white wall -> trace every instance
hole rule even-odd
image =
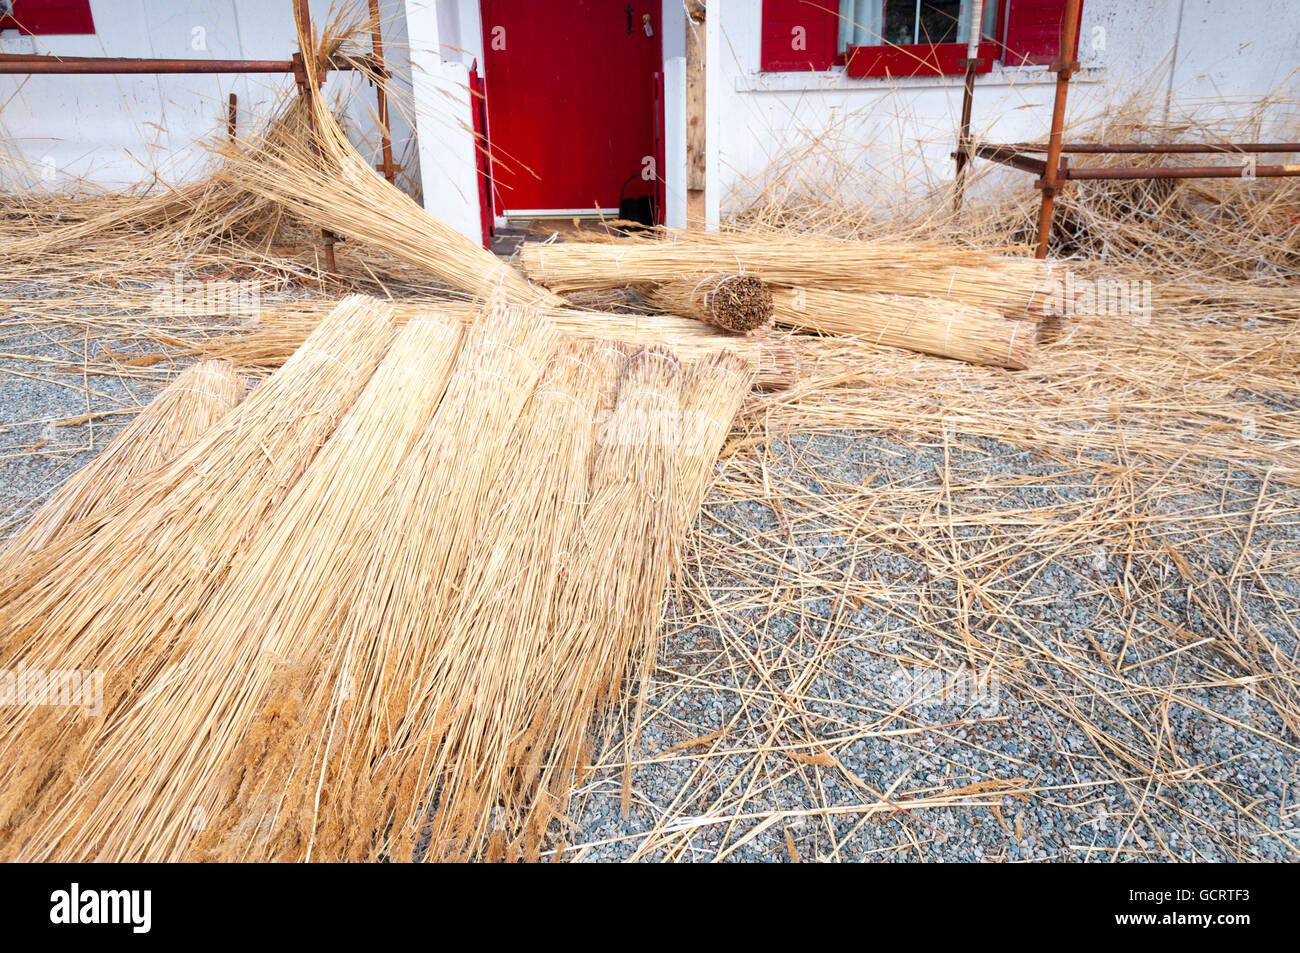
[[[196,174],[210,158],[202,142],[225,135],[228,94],[236,93],[240,134],[246,134],[295,88],[292,75],[197,75],[127,76],[0,76],[0,131],[11,159],[0,172],[0,184],[7,188],[37,187],[65,190],[93,187],[115,189],[182,181]],[[95,35],[26,37],[9,30],[0,35],[0,52],[48,53],[70,56],[287,60],[297,47],[291,5],[287,0],[92,0]],[[398,162],[408,153],[412,132],[400,104],[411,96],[404,16],[399,6],[387,0],[382,4],[395,103],[391,123]],[[325,87],[330,96],[358,89],[343,120],[354,143],[378,163],[380,159],[374,90],[353,75],[334,73]],[[331,0],[311,0],[312,15],[319,29],[328,19]]]
[[[424,208],[475,242],[482,242],[482,218],[468,64],[447,45],[457,45],[452,37],[477,32],[477,9],[465,11],[470,22],[449,22],[448,13],[456,14],[455,4],[444,0],[405,0],[410,47]]]
[[[838,182],[857,199],[868,184],[888,199],[949,183],[961,99],[960,78],[849,80],[840,69],[821,74],[764,74],[759,69],[761,0],[710,0],[708,43],[708,180],[712,220],[735,210],[759,189],[772,185],[770,171],[783,155],[815,145],[799,165],[823,185]],[[1293,100],[1262,110],[1258,138],[1294,138],[1299,87],[1300,0],[1084,0],[1080,58],[1085,70],[1071,83],[1069,123],[1076,127],[1116,116],[1133,99],[1150,119],[1237,118],[1251,112],[1262,96],[1279,91]],[[290,76],[5,77],[0,77],[0,132],[16,161],[0,166],[0,185],[72,188],[81,179],[106,188],[185,179],[207,158],[198,141],[224,134],[227,93],[237,92],[242,130],[294,88]],[[478,0],[384,0],[387,49],[399,89],[393,119],[395,146],[417,190],[422,179],[427,208],[477,239],[479,212],[465,68],[483,60]],[[96,36],[32,38],[3,34],[0,52],[46,50],[67,55],[89,55],[284,59],[295,47],[290,0],[92,0]],[[1044,138],[1050,116],[1052,77],[1041,67],[998,69],[977,79],[973,128],[987,142]],[[682,170],[683,71],[666,68],[669,219],[673,221]],[[378,160],[373,91],[366,88],[353,98],[348,119],[353,134]],[[684,55],[682,0],[663,0],[665,60]],[[410,97],[412,71],[406,55],[408,16],[420,22],[410,36],[420,118],[401,108],[403,88]],[[1027,189],[1028,174],[999,170],[984,186]],[[317,23],[325,21],[331,0],[311,0]],[[336,73],[327,89],[334,93],[357,79]],[[207,51],[191,51],[195,27],[204,29]],[[419,125],[419,158],[410,140]]]
[[[806,162],[822,162],[825,168],[807,179],[833,185],[837,176],[858,200],[864,183],[876,185],[881,202],[950,183],[961,107],[961,77],[902,79],[848,79],[841,68],[825,73],[764,73],[760,71],[760,0],[711,0],[711,17],[720,23],[721,58],[709,62],[708,95],[721,130],[709,139],[710,161],[717,165],[717,184],[709,199],[724,217],[764,188],[789,186],[789,176],[770,175],[783,156],[817,145]],[[1240,119],[1270,92],[1300,98],[1300,0],[1084,0],[1079,59],[1084,70],[1071,81],[1067,124],[1077,127],[1118,114],[1118,107],[1139,97],[1149,118],[1180,120],[1192,115]],[[977,137],[996,142],[1045,141],[1050,120],[1054,78],[1044,67],[998,68],[977,78],[972,126]],[[1260,128],[1259,138],[1295,137],[1295,101],[1271,110],[1271,129]],[[1009,183],[1022,190],[1031,185],[1025,172],[992,176],[990,185]]]

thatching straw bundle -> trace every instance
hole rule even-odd
[[[619,687],[628,680],[639,686],[637,708],[641,707],[658,636],[663,586],[678,564],[681,541],[697,510],[734,412],[749,389],[752,369],[732,355],[717,355],[684,372],[670,356],[651,347],[634,354],[623,374],[614,411],[601,427],[581,542],[560,594],[553,637],[548,647],[552,663],[540,669],[532,694],[555,701],[544,708],[533,735],[541,749],[535,806],[508,848],[532,857],[551,811],[561,811],[578,772],[590,759],[591,712],[606,712]]]
[[[420,704],[431,658],[449,634],[444,619],[459,594],[459,580],[490,522],[489,491],[497,479],[511,480],[501,468],[515,420],[557,343],[556,331],[533,310],[497,305],[470,329],[442,401],[376,512],[359,550],[373,555],[356,565],[356,584],[341,616],[333,649],[302,691],[305,723],[325,727],[325,735],[311,731],[274,816],[267,819],[266,849],[272,857],[361,859],[372,855],[393,823],[413,817],[426,797],[427,764],[409,758],[410,742],[438,712]],[[404,831],[393,830],[387,848],[397,856],[409,856],[416,845]]]
[[[90,744],[166,668],[178,634],[219,587],[233,559],[261,529],[366,383],[393,336],[389,313],[372,299],[350,298],[340,304],[283,367],[188,449],[135,488],[130,496],[100,514],[79,522],[47,546],[7,569],[0,583],[0,667],[96,671],[103,673],[102,715],[91,718],[60,708],[9,705],[0,710],[0,745],[9,754],[0,768],[0,856],[51,850],[32,827],[14,828],[23,817],[46,809],[79,774],[77,746]],[[87,795],[88,800],[106,797],[111,783]]]
[[[798,377],[799,363],[795,348],[785,335],[738,337],[721,333],[697,319],[672,315],[644,315],[565,308],[546,310],[546,315],[558,329],[592,342],[615,340],[634,347],[658,345],[670,350],[682,361],[695,361],[723,351],[734,353],[757,368],[756,386],[765,389],[789,388]],[[181,339],[169,332],[156,335],[159,342],[187,354],[224,359],[252,372],[263,372],[277,368],[302,342],[320,319],[319,304],[277,311],[266,308],[254,327]],[[431,306],[458,316],[466,323],[474,319],[480,309],[464,300],[446,300],[393,303],[398,322]]]
[[[780,235],[760,237],[711,233],[674,240],[619,243],[578,242],[524,245],[520,256],[527,277],[557,291],[586,290],[673,281],[705,270],[754,275],[770,283],[878,293],[936,295],[1016,314],[1040,307],[1048,291],[1049,265],[1039,260],[998,256],[981,250],[902,242],[859,242]]]
[[[49,850],[53,856],[129,858],[161,860],[182,858],[195,834],[217,815],[231,757],[242,737],[261,751],[283,739],[244,733],[269,698],[275,704],[297,667],[323,649],[339,610],[338,599],[349,592],[358,567],[376,554],[353,549],[373,541],[363,533],[417,437],[427,428],[447,384],[461,331],[458,321],[428,315],[407,324],[339,426],[196,619],[181,633],[175,653],[183,678],[159,678],[131,710],[114,719],[74,787],[50,814]],[[61,843],[57,831],[76,830],[76,836]],[[82,796],[98,789],[105,793],[94,799]]]
[[[232,152],[218,173],[219,179],[286,209],[305,221],[375,246],[423,270],[456,289],[478,295],[500,292],[513,301],[558,304],[557,298],[531,285],[505,262],[432,215],[390,184],[355,150],[319,95],[293,101],[277,134],[250,144],[244,151]]]
[[[615,406],[596,435],[597,448],[578,549],[560,595],[550,650],[553,663],[545,668],[534,691],[557,702],[546,709],[536,733],[544,752],[534,816],[516,847],[531,855],[551,811],[561,810],[575,774],[587,758],[592,713],[605,710],[620,686],[652,662],[663,593],[677,548],[671,535],[679,514],[678,473],[682,436],[682,366],[671,354],[656,348],[644,348],[632,355],[620,375]]]
[[[462,598],[447,622],[449,637],[440,645],[427,674],[424,710],[445,713],[425,730],[414,750],[428,765],[438,807],[426,821],[424,806],[406,821],[428,843],[430,860],[504,854],[536,816],[543,825],[551,819],[550,803],[534,795],[535,779],[555,740],[537,733],[550,706],[567,702],[540,690],[539,676],[553,667],[551,642],[560,587],[573,562],[586,500],[598,406],[604,391],[610,390],[624,355],[615,348],[573,343],[558,354],[521,415],[503,471],[511,476],[495,484],[489,508],[494,515],[485,540],[466,568]]]
[[[1008,320],[997,312],[934,297],[851,293],[821,288],[775,289],[776,319],[779,324],[801,330],[856,337],[875,343],[981,364],[1016,369],[1028,368],[1038,330],[1036,321]]]
[[[244,384],[233,365],[223,361],[203,360],[185,369],[136,416],[92,462],[67,481],[37,509],[4,548],[5,560],[14,560],[47,544],[69,525],[100,512],[130,493],[135,480],[157,469],[187,447],[242,400]]]
[[[771,326],[773,319],[773,305],[771,291],[762,280],[751,275],[727,274],[712,274],[686,278],[649,287],[643,293],[647,303],[658,310],[673,314],[693,317],[728,331],[747,332]]]

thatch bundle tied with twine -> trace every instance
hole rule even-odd
[[[1016,369],[1027,369],[1039,328],[1036,321],[1008,319],[996,311],[936,297],[853,293],[821,288],[776,289],[776,321],[783,326],[818,333],[857,337],[870,342],[981,364]]]
[[[934,243],[846,241],[778,233],[684,233],[662,241],[524,244],[520,257],[526,276],[556,291],[591,290],[679,280],[682,276],[706,272],[741,272],[772,284],[831,288],[847,291],[892,294],[930,294],[1019,315],[1042,306],[1049,288],[1050,266],[1045,262]]]
[[[725,330],[735,332],[748,332],[771,326],[773,319],[773,303],[771,291],[761,279],[751,275],[731,274],[710,274],[685,278],[648,287],[643,292],[646,302],[656,309],[667,313],[693,317]]]
[[[521,256],[526,275],[558,291],[595,290],[647,284],[646,301],[660,310],[689,314],[722,326],[743,325],[760,310],[770,282],[776,323],[797,330],[856,337],[880,344],[979,363],[1015,369],[1026,369],[1052,282],[1045,262],[999,256],[983,251],[917,243],[842,241],[776,233],[726,234],[686,232],[661,241],[585,242],[524,246]],[[747,281],[750,297],[729,315],[722,290]],[[680,278],[682,274],[698,273],[702,266],[742,272],[746,278]]]
[[[593,717],[609,709],[627,683],[642,693],[658,632],[662,598],[733,416],[753,382],[753,367],[726,354],[685,366],[665,350],[563,340],[539,309],[497,302],[470,323],[434,312],[412,315],[396,334],[387,308],[355,297],[341,304],[266,383],[173,462],[139,479],[128,496],[12,567],[0,592],[0,665],[75,663],[110,673],[101,710],[85,715],[20,708],[3,710],[0,733],[11,756],[0,768],[0,856],[12,859],[140,860],[536,857],[584,762]],[[46,572],[56,560],[69,568],[66,580]]]

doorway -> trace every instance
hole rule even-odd
[[[662,161],[662,71],[661,0],[481,0],[488,133],[491,150],[491,198],[494,215],[516,218],[616,214],[621,200],[658,197]],[[662,219],[662,201],[656,201],[655,218]]]

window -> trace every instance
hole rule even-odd
[[[971,26],[972,0],[842,0],[839,4],[839,44],[841,54],[850,46],[905,45],[967,43]],[[983,10],[980,34],[992,40],[996,35],[998,2],[989,0]]]
[[[896,76],[962,74],[973,13],[973,0],[763,0],[761,69],[769,71],[827,70],[842,64],[850,76]],[[995,59],[1013,65],[1050,63],[1056,58],[1066,0],[985,0],[980,26],[979,72],[989,72]]]
[[[955,74],[963,72],[975,5],[973,0],[843,0],[839,5],[839,43],[850,76],[898,76]],[[998,0],[987,0],[982,9],[978,72],[990,71],[997,54],[995,43],[999,11]]]
[[[93,34],[95,30],[89,0],[0,0],[0,30],[16,29],[25,34],[34,35],[79,34]]]

